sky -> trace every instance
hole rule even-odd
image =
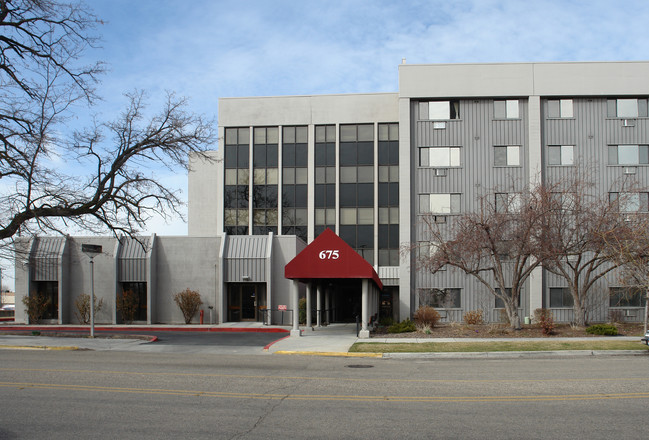
[[[90,111],[102,120],[115,120],[126,103],[123,93],[135,90],[146,90],[152,111],[161,105],[167,90],[188,98],[192,111],[217,120],[219,97],[398,92],[398,66],[405,57],[407,64],[520,62],[649,60],[649,0],[472,0],[387,1],[379,0],[276,1],[266,0],[190,0],[183,2],[164,0],[88,0],[87,4],[104,23],[96,29],[102,37],[100,46],[84,54],[88,61],[103,60],[109,67],[96,92],[104,99]],[[187,235],[187,224],[180,219],[169,220],[155,219],[147,224],[149,231],[162,235]],[[187,175],[183,170],[161,171],[158,178],[177,187],[187,201]],[[89,111],[79,113],[79,121],[83,121]]]

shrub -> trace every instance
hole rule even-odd
[[[476,310],[472,311],[469,311],[464,314],[463,318],[464,322],[468,325],[479,325],[484,323],[483,312],[482,310]]]
[[[416,326],[414,322],[409,319],[407,319],[399,323],[392,324],[388,329],[388,333],[399,333],[412,332],[416,331]]]
[[[379,319],[379,325],[383,327],[387,327],[392,325],[394,322],[393,318],[389,317],[383,317]]]
[[[413,314],[414,321],[419,325],[427,325],[431,327],[429,328],[434,328],[439,321],[440,317],[439,313],[432,307],[428,306],[422,306]]]
[[[300,298],[298,303],[299,315],[299,323],[303,325],[306,324],[306,298]]]
[[[186,324],[190,324],[193,317],[198,311],[200,307],[203,303],[200,296],[199,292],[191,290],[188,288],[181,292],[175,294],[173,298],[176,303],[182,311],[184,318]]]
[[[552,314],[552,310],[540,308],[535,310],[534,315],[536,322],[538,322],[542,329],[543,335],[552,335],[554,328],[554,323]]]
[[[617,327],[611,324],[596,324],[586,328],[586,332],[590,334],[615,336],[618,335],[618,331]]]
[[[139,307],[139,300],[138,296],[131,290],[124,290],[121,295],[116,296],[116,310],[120,313],[122,317],[122,321],[126,324],[130,324],[134,321],[138,311]]]
[[[74,312],[76,317],[81,324],[90,324],[90,295],[84,293],[75,298],[74,304],[76,309]],[[95,297],[94,314],[96,316],[103,306],[103,299],[97,300]]]
[[[26,308],[24,310],[27,315],[28,315],[30,323],[36,323],[40,322],[40,321],[50,305],[50,299],[48,299],[43,295],[35,295],[31,296],[25,296],[21,299]]]

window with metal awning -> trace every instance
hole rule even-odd
[[[285,266],[285,278],[294,280],[293,305],[297,310],[298,298],[297,282],[307,283],[307,310],[310,310],[311,290],[315,287],[318,293],[317,308],[318,312],[321,306],[320,295],[321,288],[324,283],[330,280],[360,279],[362,283],[361,302],[361,336],[369,336],[369,330],[368,326],[370,319],[378,310],[378,293],[383,289],[383,285],[374,268],[343,240],[330,229],[327,229]],[[293,319],[293,329],[292,334],[299,335],[299,322],[296,314]],[[311,326],[310,313],[307,313],[307,327]],[[318,313],[318,321],[321,315]]]

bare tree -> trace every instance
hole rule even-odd
[[[603,237],[609,232],[619,227],[622,218],[615,204],[609,202],[608,197],[602,196],[593,191],[593,186],[582,172],[576,171],[571,179],[564,181],[539,187],[539,199],[545,207],[543,209],[541,246],[538,251],[544,262],[544,268],[564,279],[569,287],[573,302],[573,321],[576,325],[585,326],[588,320],[588,306],[591,301],[590,292],[595,283],[619,265],[607,252],[607,244]]]
[[[620,268],[618,280],[621,285],[633,289],[637,289],[645,294],[644,325],[645,334],[648,328],[649,302],[649,216],[640,214],[625,216],[625,221],[618,224],[616,228],[606,231],[601,235],[607,246],[606,251],[611,260]]]
[[[0,239],[5,245],[16,236],[55,232],[75,226],[91,231],[135,234],[152,215],[177,213],[182,200],[166,183],[157,179],[155,170],[161,167],[187,167],[188,155],[194,153],[209,159],[204,152],[215,139],[212,123],[188,111],[186,101],[169,92],[163,108],[151,115],[146,114],[143,92],[133,92],[127,95],[126,111],[113,122],[97,123],[86,131],[71,133],[67,123],[81,104],[90,105],[96,99],[94,87],[104,66],[99,62],[87,67],[79,63],[83,52],[98,42],[92,33],[99,22],[84,6],[49,0],[0,0],[0,207]]]
[[[423,217],[428,241],[419,245],[429,248],[429,252],[419,250],[417,259],[420,267],[426,268],[434,273],[446,266],[455,267],[474,277],[487,288],[491,294],[502,301],[511,326],[514,330],[520,328],[519,301],[521,291],[530,274],[543,262],[536,252],[539,237],[538,232],[543,213],[536,194],[527,193],[504,197],[500,194],[490,194],[482,198],[479,211],[451,217],[449,223],[443,224],[436,223],[434,216]]]

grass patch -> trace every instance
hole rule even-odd
[[[440,352],[472,352],[525,351],[550,351],[573,350],[648,350],[647,346],[638,341],[594,341],[521,341],[475,342],[441,342],[419,343],[355,343],[348,351],[359,353],[417,353]]]

